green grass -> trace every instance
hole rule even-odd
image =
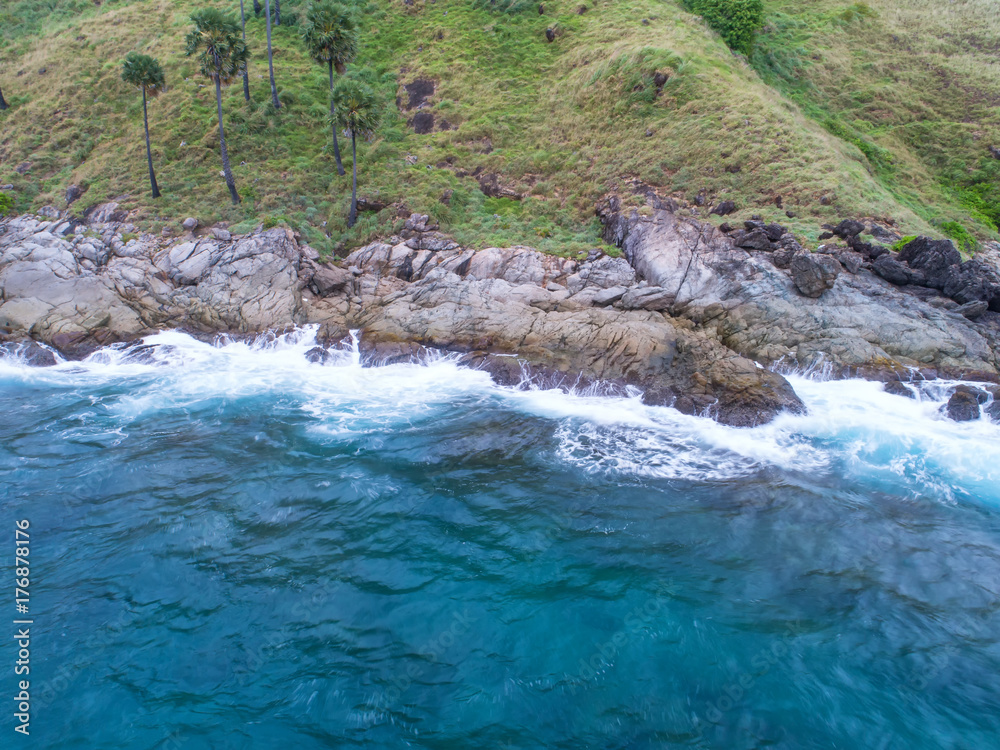
[[[361,5],[361,53],[351,72],[377,89],[388,112],[374,140],[359,144],[360,194],[390,206],[345,228],[350,192],[350,143],[341,139],[348,175],[339,178],[334,170],[325,70],[307,58],[295,26],[274,28],[275,65],[282,110],[274,111],[269,102],[264,24],[247,1],[252,103],[244,103],[239,83],[223,92],[227,139],[242,205],[232,207],[221,175],[213,90],[182,52],[190,11],[208,4],[238,12],[239,4],[185,0],[106,0],[101,6],[69,0],[13,0],[2,12],[21,20],[1,25],[0,84],[13,108],[0,114],[0,184],[13,183],[19,210],[49,204],[64,207],[63,191],[72,182],[88,187],[78,207],[116,198],[154,229],[197,215],[204,225],[223,220],[242,230],[264,222],[290,225],[321,251],[341,250],[401,228],[403,215],[413,210],[433,215],[458,241],[475,246],[523,244],[568,255],[601,245],[595,200],[635,177],[680,198],[735,199],[742,217],[756,212],[814,240],[820,224],[848,216],[891,218],[903,233],[944,234],[944,222],[954,221],[979,238],[994,237],[1000,161],[990,158],[985,145],[1000,145],[999,22],[987,12],[992,0],[871,0],[867,6],[832,0],[770,0],[751,63],[732,53],[704,21],[672,0],[587,0],[545,2],[542,16],[534,3],[492,3],[475,0],[369,0]],[[155,55],[166,67],[168,91],[150,103],[150,127],[161,200],[151,201],[146,180],[140,96],[120,82],[120,61],[131,49]],[[418,136],[408,126],[402,85],[424,76],[438,83],[427,109],[455,127]],[[472,173],[495,173],[524,199],[487,198]],[[304,2],[285,1],[282,14],[302,16]],[[549,27],[560,31],[553,44],[544,37]],[[24,175],[14,169],[24,161],[32,164]]]

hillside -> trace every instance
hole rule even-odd
[[[239,13],[238,2],[149,1],[14,0],[1,16],[0,85],[11,108],[0,113],[0,185],[11,184],[18,208],[64,205],[69,184],[85,186],[80,208],[116,197],[146,226],[178,226],[186,215],[238,225],[286,221],[322,250],[353,246],[392,229],[400,208],[433,214],[445,229],[470,246],[527,244],[564,255],[600,244],[593,203],[625,180],[634,177],[686,200],[735,200],[741,217],[756,213],[779,220],[813,240],[823,223],[846,216],[878,217],[895,222],[901,232],[995,237],[1000,214],[1000,162],[989,149],[1000,144],[1000,25],[993,0],[872,0],[866,5],[833,0],[766,0],[764,25],[751,59],[733,54],[705,23],[673,0],[552,0],[511,13],[493,11],[470,0],[372,0],[360,6],[362,51],[348,74],[364,77],[384,96],[387,115],[374,141],[359,145],[360,193],[388,207],[345,228],[351,175],[337,177],[332,158],[325,71],[307,57],[294,21],[306,4],[286,1],[272,40],[282,110],[270,107],[264,23],[247,3],[252,102],[245,104],[239,84],[224,92],[227,138],[242,205],[230,206],[220,170],[213,89],[182,51],[191,11],[209,4]],[[151,200],[145,175],[141,97],[119,80],[121,60],[131,49],[153,54],[165,65],[169,90],[150,104],[150,128],[162,199]],[[421,111],[434,116],[432,133],[415,134],[407,84],[422,80],[436,83]],[[522,197],[487,197],[476,175],[497,175],[494,186]]]

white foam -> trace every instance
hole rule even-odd
[[[124,422],[162,410],[190,410],[206,404],[261,397],[280,399],[303,413],[316,440],[337,440],[347,436],[404,428],[452,408],[508,408],[556,422],[556,456],[581,470],[670,479],[722,480],[746,476],[769,467],[815,474],[843,473],[917,495],[928,493],[951,499],[969,495],[1000,503],[1000,427],[985,417],[970,423],[955,423],[938,413],[954,382],[939,382],[920,389],[917,400],[888,394],[880,384],[859,380],[830,380],[818,375],[786,375],[809,410],[803,415],[783,414],[769,424],[753,429],[730,428],[704,418],[684,415],[672,408],[643,405],[637,392],[618,397],[540,389],[524,390],[494,386],[486,373],[461,367],[453,356],[431,356],[425,362],[362,368],[356,339],[347,341],[323,363],[311,362],[306,354],[317,345],[315,325],[280,336],[265,336],[249,341],[202,342],[180,332],[163,332],[144,339],[148,348],[108,347],[79,362],[63,362],[48,368],[31,367],[15,357],[0,358],[0,382],[74,388],[85,393],[114,384],[116,398],[102,398],[96,407]]]

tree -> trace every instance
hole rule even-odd
[[[242,72],[243,82],[243,89],[245,100],[250,101],[250,95],[248,79],[248,69],[245,64]],[[244,7],[244,0],[240,0],[241,21],[242,39],[245,45],[246,39],[245,27],[246,23]]]
[[[154,98],[165,89],[165,77],[163,69],[157,60],[151,56],[131,51],[124,60],[121,76],[125,83],[141,89],[142,93],[144,126],[149,178],[153,198],[161,197],[155,176],[151,153],[147,108],[147,98]]]
[[[253,4],[255,16],[259,17],[263,8],[259,0],[253,0]]]
[[[281,105],[277,95],[274,73],[271,37],[271,21],[270,0],[265,0],[266,29],[269,73],[272,99],[272,103],[275,109],[279,109]]]
[[[249,55],[245,42],[240,38],[240,28],[235,20],[215,9],[203,9],[196,12],[190,17],[196,27],[186,36],[186,52],[188,56],[196,55],[201,73],[214,82],[215,86],[220,137],[220,146],[224,175],[234,204],[238,204],[240,200],[231,171],[224,133],[221,97],[221,86],[230,84],[246,66]]]
[[[274,9],[275,25],[281,25],[281,19],[280,0],[274,0]]]
[[[367,140],[373,137],[381,119],[382,112],[378,100],[370,88],[350,79],[341,79],[334,88],[333,96],[336,104],[335,113],[335,123],[346,130],[351,138],[353,163],[352,168],[352,198],[347,227],[353,227],[357,217],[357,161],[356,140],[359,135]]]
[[[334,152],[338,174],[345,175],[343,166],[337,136],[337,123],[334,96],[334,70],[343,74],[346,65],[354,60],[357,52],[357,38],[354,20],[348,10],[342,5],[328,1],[311,6],[307,13],[303,39],[310,54],[318,63],[327,65],[329,74],[330,100],[330,115],[332,124]]]

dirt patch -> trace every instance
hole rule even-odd
[[[417,79],[412,82],[404,85],[404,89],[408,95],[408,99],[406,108],[411,109],[418,108],[424,105],[431,96],[435,93],[436,85],[434,81],[427,79]]]

